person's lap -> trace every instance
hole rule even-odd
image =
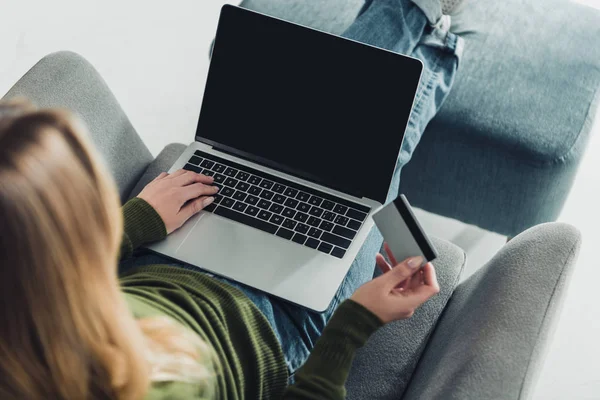
[[[433,29],[424,13],[411,0],[375,0],[367,2],[356,20],[343,35],[348,38],[418,58],[424,63],[424,69],[413,108],[386,201],[392,201],[398,194],[401,168],[408,162],[427,124],[435,114],[449,92],[458,64],[462,44],[456,36],[441,28]],[[262,292],[225,278],[215,277],[243,291],[262,312],[271,324],[281,344],[291,376],[303,364],[332,314],[340,303],[351,296],[355,289],[372,278],[375,264],[375,256],[382,246],[382,236],[373,228],[358,254],[331,304],[325,312],[317,313],[272,297]],[[139,265],[162,264],[174,264],[170,260],[155,254],[147,254],[124,262],[120,267],[125,269]],[[187,268],[195,268],[179,264],[175,264]],[[399,127],[400,135],[404,127]],[[431,0],[418,0],[424,3]]]

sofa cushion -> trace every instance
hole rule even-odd
[[[439,294],[420,307],[410,319],[398,321],[389,324],[379,329],[370,339],[365,346],[359,350],[353,364],[346,386],[348,399],[400,399],[408,384],[433,329],[436,323],[459,281],[461,273],[466,263],[466,255],[461,249],[450,243],[436,238],[431,238],[439,256],[433,263],[435,267],[441,290]]]
[[[410,162],[403,171],[401,189],[415,206],[510,236],[543,222],[554,221],[558,216],[570,189],[588,139],[591,123],[597,110],[600,76],[600,11],[564,0],[478,0],[469,3],[462,13],[453,18],[453,30],[465,39],[464,55],[451,93],[439,113],[429,125]]]

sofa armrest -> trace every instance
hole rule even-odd
[[[87,126],[93,141],[102,155],[118,186],[121,199],[125,200],[153,157],[136,132],[114,96],[103,79],[89,62],[76,53],[65,51],[48,54],[36,64],[13,86],[3,98],[25,97],[40,108],[58,107],[67,109],[76,114]]]
[[[512,240],[485,266],[457,287],[429,342],[403,399],[443,398],[448,399],[519,399],[528,398],[539,372],[548,340],[553,330],[568,281],[576,261],[581,241],[580,233],[572,226],[560,223],[547,223],[529,229]]]

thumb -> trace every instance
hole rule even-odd
[[[410,277],[416,272],[417,272],[423,263],[423,257],[418,256],[416,257],[411,257],[396,265],[395,265],[389,273],[385,274],[388,278],[388,285],[394,287],[403,281]]]

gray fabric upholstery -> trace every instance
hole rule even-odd
[[[59,107],[67,109],[78,115],[87,125],[93,141],[104,158],[118,185],[121,199],[125,199],[152,158],[150,153],[138,135],[105,82],[90,63],[78,54],[71,52],[63,51],[47,55],[35,65],[9,90],[4,99],[15,97],[26,97],[39,107]]]
[[[417,310],[412,318],[389,324],[380,329],[371,337],[366,346],[359,350],[353,364],[347,384],[348,399],[399,399],[406,387],[416,367],[418,361],[438,318],[442,312],[459,281],[462,272],[466,263],[466,255],[461,249],[450,243],[436,238],[431,238],[440,256],[434,261],[441,290],[439,294]]]
[[[563,0],[472,0],[459,15],[453,17],[453,30],[466,39],[465,50],[455,85],[440,113],[429,125],[411,161],[403,170],[401,188],[415,206],[510,236],[537,224],[555,220],[564,204],[585,147],[596,108],[600,81],[600,14],[594,9]],[[362,1],[330,0],[313,1],[289,0],[245,0],[242,6],[284,19],[336,34],[342,33],[360,9]]]
[[[465,38],[466,46],[457,79],[448,100],[428,127],[411,161],[403,171],[401,189],[415,206],[512,237],[529,227],[556,219],[566,199],[587,143],[592,120],[598,107],[598,91],[600,81],[600,11],[563,0],[478,0],[470,3],[461,14],[453,19],[453,30]]]
[[[566,286],[576,261],[581,241],[580,233],[572,226],[560,223],[549,223],[534,227],[513,239],[485,266],[458,286],[438,323],[403,399],[524,399],[528,397],[535,381],[546,345],[564,295]]]
[[[145,186],[162,172],[167,172],[187,147],[186,145],[178,143],[173,143],[166,146],[159,154],[154,161],[151,162],[127,198],[131,198],[137,196]]]

